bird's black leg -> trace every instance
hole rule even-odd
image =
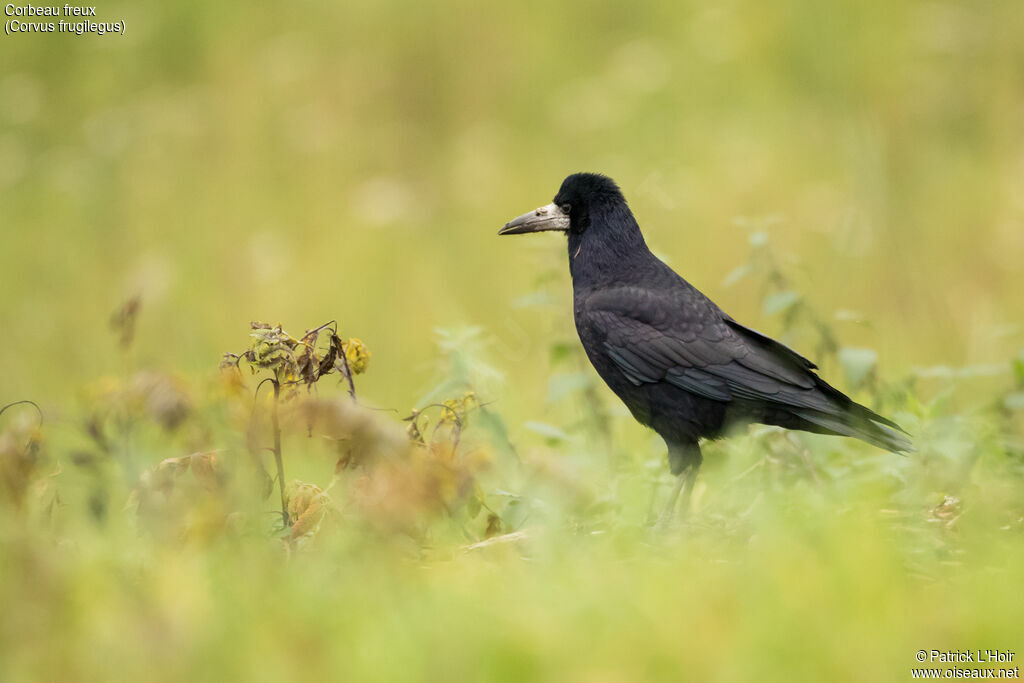
[[[684,514],[688,511],[693,487],[703,458],[699,446],[695,443],[677,443],[667,442],[669,453],[669,460],[671,471],[677,476],[677,481],[673,488],[666,506],[657,523],[658,528],[668,528],[673,520],[678,499],[682,492]]]

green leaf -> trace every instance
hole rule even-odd
[[[877,366],[878,357],[876,352],[872,349],[847,347],[840,350],[839,355],[839,361],[842,367],[848,385],[855,389],[860,388]]]
[[[431,389],[414,404],[420,409],[429,404],[434,403],[445,397],[460,393],[466,389],[467,385],[464,380],[457,378],[446,378]]]
[[[834,318],[836,321],[847,322],[853,322],[860,323],[864,321],[865,317],[861,312],[855,310],[845,309],[840,309],[835,311]]]
[[[514,308],[535,308],[550,307],[555,304],[554,297],[546,290],[541,289],[521,296],[514,300],[510,305]]]
[[[751,247],[761,247],[766,245],[769,240],[768,234],[764,231],[758,230],[750,234],[748,239]]]
[[[555,426],[536,421],[528,421],[523,425],[528,429],[549,439],[559,441],[569,441],[570,437],[567,433]]]
[[[729,287],[735,284],[750,274],[752,270],[752,266],[748,263],[739,266],[732,270],[723,280],[723,286]]]
[[[962,379],[999,376],[1007,373],[1007,369],[1004,363],[989,363],[965,366],[956,368],[943,365],[933,366],[925,368],[915,368],[914,373],[919,377],[932,379],[936,378],[949,379],[957,378]]]
[[[763,314],[767,316],[776,314],[787,310],[800,301],[801,297],[796,291],[789,290],[782,291],[773,293],[765,298],[763,304]]]
[[[1012,411],[1024,411],[1024,391],[1019,392],[1015,392],[1008,395],[1004,398],[1004,404],[1006,408]]]
[[[593,381],[591,373],[586,372],[579,372],[575,373],[564,373],[552,375],[548,383],[548,394],[547,398],[549,402],[556,402],[575,392],[585,389],[591,386]]]
[[[506,462],[518,462],[518,457],[511,442],[506,424],[500,415],[481,406],[474,420],[476,425],[488,434],[490,442],[501,459]]]
[[[571,357],[575,347],[571,344],[567,342],[556,342],[551,344],[549,350],[551,364],[557,364]]]
[[[1006,398],[1002,399],[1002,404],[1006,405],[1007,409],[1013,411],[1024,411],[1024,391],[1016,391],[1010,394],[1007,394]]]
[[[1022,350],[1018,356],[1012,360],[1012,364],[1016,386],[1020,388],[1024,388],[1024,350]]]
[[[468,519],[474,519],[478,515],[482,507],[481,502],[482,493],[480,492],[478,484],[472,495],[469,496],[466,502],[466,508]]]

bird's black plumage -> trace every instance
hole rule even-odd
[[[611,179],[597,174],[574,174],[565,179],[552,204],[507,223],[501,234],[558,229],[567,232],[570,271],[573,283],[575,324],[585,351],[600,376],[627,406],[637,420],[658,432],[668,444],[671,469],[677,474],[700,465],[698,439],[719,437],[732,423],[757,422],[820,433],[851,436],[895,452],[913,450],[910,442],[895,423],[858,404],[820,378],[813,363],[786,346],[737,322],[650,252],[621,191]]]

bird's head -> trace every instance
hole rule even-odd
[[[551,203],[533,210],[510,221],[498,232],[499,236],[547,231],[558,231],[581,236],[591,226],[593,217],[607,214],[610,210],[625,208],[627,212],[626,203],[620,190],[613,180],[603,175],[591,173],[577,173],[567,177]]]

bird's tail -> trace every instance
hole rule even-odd
[[[880,448],[896,453],[907,453],[916,451],[909,436],[898,424],[851,400],[843,412],[837,414],[813,410],[794,410],[793,414],[829,433],[857,438]]]

